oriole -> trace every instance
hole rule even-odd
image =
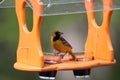
[[[51,43],[54,49],[58,51],[59,53],[57,54],[61,53],[65,53],[62,57],[62,59],[67,52],[68,53],[72,56],[73,60],[76,60],[76,58],[72,51],[72,47],[61,35],[64,33],[57,31],[56,31],[52,34],[51,39]]]

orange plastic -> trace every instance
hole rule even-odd
[[[20,63],[25,64],[33,66],[36,66],[42,68],[44,65],[44,61],[43,63],[44,57],[42,51],[40,40],[40,32],[39,34],[41,20],[42,18],[42,16],[38,16],[34,11],[33,14],[33,28],[31,32],[27,29],[26,21],[25,17],[26,18],[25,8],[26,4],[25,0],[16,0],[16,11],[18,19],[19,25],[20,36],[19,37],[19,42],[17,52],[17,63],[15,64]],[[32,3],[33,3],[32,5],[33,9],[36,9],[40,11],[38,12],[42,14],[43,12],[43,3],[41,2],[36,2],[39,0],[28,0]]]
[[[94,15],[94,12],[87,12],[88,20],[88,35],[85,47],[85,51],[92,51],[94,56],[94,59],[99,59],[111,61],[114,61],[114,55],[112,46],[110,36],[110,20],[112,12],[112,10],[107,10],[103,11],[103,21],[101,25],[102,26],[98,26],[96,23]],[[94,0],[85,0],[85,4],[86,10],[90,11],[94,10]],[[103,2],[103,9],[109,8],[113,8],[113,0],[105,0],[101,1]],[[89,2],[90,1],[92,2]]]
[[[44,60],[51,59],[49,60],[53,60],[53,59],[57,61],[58,59],[59,58],[55,56],[49,57],[51,56],[44,56],[42,49],[42,47],[40,41],[40,27],[42,16],[40,16],[33,11],[33,28],[31,32],[29,31],[28,31],[25,18],[25,7],[26,3],[25,0],[16,0],[16,13],[18,18],[20,34],[19,38],[19,42],[17,52],[17,61],[14,65],[14,68],[19,70],[32,71],[41,71],[60,70],[68,70],[79,69],[83,69],[95,67],[100,66],[105,66],[112,65],[116,63],[114,59],[114,55],[112,46],[110,38],[110,34],[109,30],[110,26],[110,20],[112,12],[112,10],[109,10],[103,11],[103,22],[101,26],[98,26],[95,21],[94,12],[87,12],[88,20],[88,37],[85,46],[85,55],[79,56],[76,57],[78,58],[84,58],[86,57],[91,59],[94,58],[94,60],[84,62],[80,61],[70,61],[71,57],[64,57],[66,58],[62,59],[62,63],[60,63],[49,65],[44,64]],[[42,2],[38,2],[38,0],[29,0],[34,10],[38,10],[37,13],[38,11],[41,15],[43,12],[43,4]],[[94,10],[94,0],[85,0],[85,4],[86,10]],[[111,7],[111,9],[113,5],[113,1],[111,0],[103,0],[103,5],[104,9]],[[93,53],[88,53],[91,52]],[[73,66],[70,66],[71,65]]]

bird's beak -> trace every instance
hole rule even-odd
[[[59,35],[62,35],[64,33],[60,32],[59,31]]]

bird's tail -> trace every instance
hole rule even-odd
[[[74,60],[76,60],[76,58],[75,54],[71,51],[69,52],[73,59]]]

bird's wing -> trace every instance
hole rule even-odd
[[[60,39],[64,45],[70,47],[72,50],[72,46],[62,37],[60,37]]]

